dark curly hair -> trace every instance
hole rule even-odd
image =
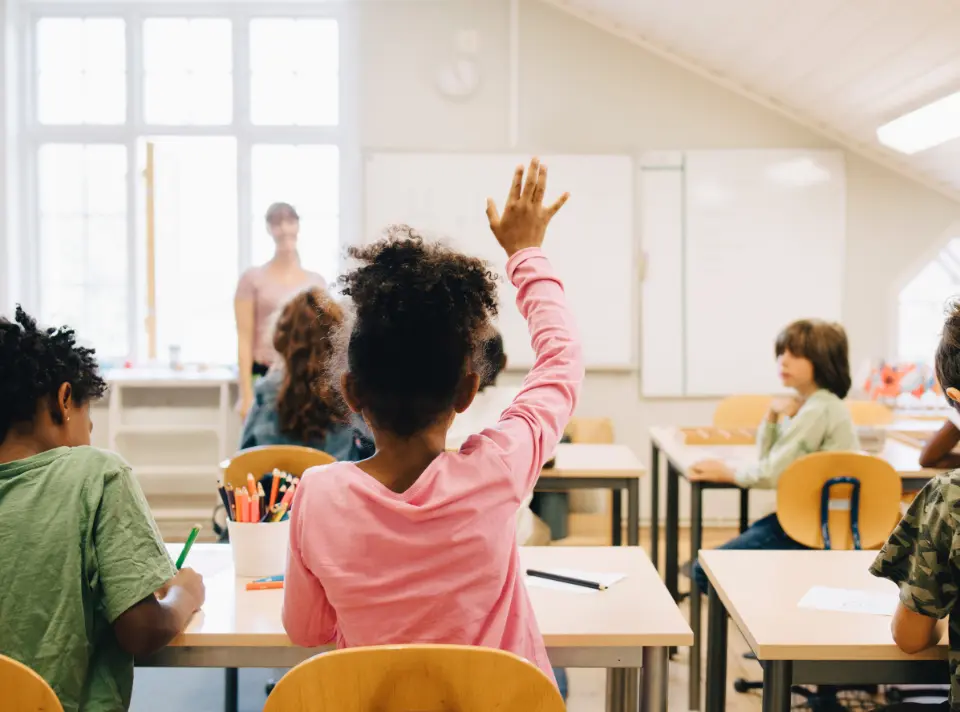
[[[66,327],[40,329],[35,319],[31,317],[18,304],[14,322],[0,316],[0,426],[0,443],[15,425],[33,423],[39,401],[47,399],[54,422],[59,422],[59,413],[54,406],[59,388],[64,383],[70,383],[72,401],[79,405],[101,398],[106,390],[106,383],[99,374],[94,350],[77,345],[74,331]]]
[[[281,432],[302,442],[308,442],[322,438],[331,426],[346,422],[349,412],[339,392],[339,387],[331,385],[330,374],[331,357],[334,352],[334,336],[344,322],[343,310],[323,289],[313,288],[301,292],[285,305],[276,323],[273,343],[284,364],[283,381],[279,391],[277,406]]]
[[[457,387],[465,373],[491,318],[497,314],[496,278],[483,260],[461,254],[439,243],[427,243],[408,225],[389,227],[386,238],[368,246],[351,248],[348,255],[362,264],[339,279],[344,293],[352,298],[357,313],[347,348],[347,361],[357,395],[375,426],[406,438],[425,429],[453,407]]]
[[[935,370],[937,380],[941,388],[945,391],[949,388],[960,388],[960,299],[953,299],[946,304],[946,316],[940,340],[935,356]],[[948,397],[947,402],[956,410],[960,411],[960,405]]]

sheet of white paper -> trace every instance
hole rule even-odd
[[[609,587],[625,578],[627,574],[619,573],[600,573],[560,568],[552,568],[543,572],[599,583]],[[582,594],[598,594],[603,592],[596,589],[569,584],[533,576],[525,576],[526,585],[529,587],[550,589]]]
[[[896,586],[887,591],[870,591],[814,586],[804,595],[797,607],[819,610],[862,613],[877,615],[892,616],[899,600]]]

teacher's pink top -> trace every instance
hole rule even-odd
[[[294,498],[284,595],[283,624],[293,643],[311,648],[335,641],[338,647],[415,643],[464,644],[504,649],[532,661],[553,680],[553,674],[524,582],[515,535],[516,512],[535,485],[543,464],[552,456],[575,407],[584,374],[581,348],[559,279],[540,249],[525,249],[508,260],[507,273],[519,290],[516,303],[529,325],[537,362],[497,425],[469,437],[458,452],[440,454],[406,492],[396,494],[349,462],[308,470]]]
[[[250,268],[241,275],[234,299],[241,301],[254,301],[253,361],[271,367],[277,358],[277,354],[272,344],[273,329],[276,317],[289,300],[302,291],[314,287],[326,288],[325,279],[318,273],[305,270],[303,282],[291,285],[281,283],[271,278],[265,265]]]

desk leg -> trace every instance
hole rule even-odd
[[[616,487],[612,490],[612,510],[611,514],[612,542],[613,546],[622,546],[622,490]]]
[[[663,647],[645,647],[643,651],[643,667],[641,673],[640,708],[643,712],[667,712],[668,671],[668,649]],[[630,708],[631,712],[636,708]]]
[[[741,534],[745,532],[749,526],[749,488],[740,488],[740,516],[739,529]]]
[[[238,669],[234,668],[227,668],[225,671],[225,681],[224,712],[238,712]]]
[[[628,712],[646,712],[647,707],[641,707],[639,694],[640,692],[640,679],[641,671],[636,668],[629,668],[624,670],[624,677],[625,689],[624,698],[625,710]]]
[[[676,468],[668,461],[667,472],[667,486],[666,509],[665,540],[666,546],[664,566],[666,587],[675,601],[679,600],[678,589],[678,572],[679,504],[679,483],[680,475]]]
[[[639,480],[635,479],[631,479],[628,483],[627,493],[628,499],[627,536],[627,542],[628,546],[639,546],[639,527],[640,505]]]
[[[708,600],[707,661],[705,704],[705,712],[724,712],[725,708],[727,665],[727,648],[728,620],[727,613],[712,584],[709,589]]]
[[[791,712],[792,661],[764,661],[762,704],[762,712]]]
[[[689,710],[700,710],[701,666],[701,592],[692,578],[690,584],[690,623],[694,638],[693,645],[690,651],[689,668]],[[691,482],[690,538],[691,554],[691,561],[695,561],[702,544],[702,485],[697,482]]]
[[[606,708],[607,712],[624,712],[624,706],[625,702],[624,695],[626,691],[624,677],[624,669],[620,668],[610,668],[607,670],[606,691]]]
[[[651,445],[650,476],[651,481],[650,522],[650,557],[655,569],[660,570],[659,565],[659,506],[660,472],[659,462],[660,458],[660,450],[655,442]]]

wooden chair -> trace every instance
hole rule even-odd
[[[777,490],[777,517],[786,534],[792,539],[810,548],[842,550],[859,549],[877,549],[885,542],[899,521],[902,484],[900,477],[889,463],[873,456],[853,452],[821,452],[808,455],[792,463],[780,477]],[[830,709],[839,688],[823,685],[814,691],[795,686],[794,692],[806,698],[812,709]],[[740,693],[762,688],[762,683],[739,678],[734,683],[734,689]],[[843,686],[845,690],[861,690],[872,692],[873,688]]]
[[[828,537],[830,549],[877,549],[884,543],[900,518],[900,504],[902,492],[901,478],[889,463],[874,456],[850,452],[820,452],[801,458],[788,467],[779,480],[777,492],[777,517],[787,536],[811,548],[825,548],[824,534]],[[833,479],[856,479],[857,484],[841,482],[831,486],[825,495],[824,490]],[[822,523],[822,503],[826,501],[827,521]],[[855,545],[855,532],[859,537],[859,546]],[[852,497],[855,489],[859,489],[857,498]],[[858,516],[851,517],[855,510]]]
[[[54,692],[47,682],[30,668],[13,659],[0,655],[0,707],[6,712],[63,712],[63,708]]]
[[[894,419],[893,411],[887,406],[881,403],[875,401],[861,400],[851,400],[846,402],[854,424],[858,426],[877,426],[888,425],[892,423]]]
[[[488,648],[445,645],[410,645],[344,649],[318,655],[300,664],[284,676],[267,699],[263,712],[460,712],[564,712],[565,705],[556,686],[534,665],[510,653]]]
[[[331,464],[337,460],[325,452],[302,446],[290,445],[266,445],[239,451],[231,458],[220,463],[220,468],[223,473],[223,483],[236,487],[245,485],[248,472],[257,476],[270,472],[275,468],[300,477],[309,467]]]
[[[712,424],[717,427],[728,428],[756,428],[761,424],[773,401],[773,396],[767,395],[736,395],[725,398],[721,401],[714,412]]]

